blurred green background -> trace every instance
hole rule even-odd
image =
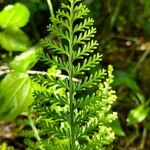
[[[150,0],[125,0],[127,1],[119,0],[83,0],[90,10],[89,14],[95,21],[94,25],[97,29],[96,38],[100,44],[98,49],[103,55],[103,60],[102,65],[107,66],[108,64],[112,64],[114,68],[114,72],[115,78],[113,85],[113,87],[116,91],[118,98],[118,100],[114,108],[119,114],[119,118],[120,126],[116,136],[116,139],[114,143],[114,149],[117,150],[139,149],[148,150],[150,149],[150,142],[149,144],[150,136],[150,86],[150,18]],[[38,44],[41,38],[46,37],[48,33],[46,30],[46,26],[50,23],[49,19],[50,15],[48,6],[46,0],[0,0],[0,12],[5,7],[10,4],[15,4],[17,1],[27,6],[30,12],[30,16],[29,20],[21,29],[29,40],[28,47]],[[17,51],[12,52],[6,47],[1,44],[0,47],[0,66],[9,63],[15,56],[21,53]],[[54,11],[56,12],[61,5],[62,2],[66,2],[66,0],[52,0]],[[36,64],[34,69],[42,68],[41,64]],[[8,139],[0,134],[0,143],[4,138]],[[3,27],[0,27],[0,34],[4,31]],[[6,37],[5,41],[9,41]]]

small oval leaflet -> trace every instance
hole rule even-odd
[[[14,5],[7,5],[0,13],[0,25],[2,28],[11,27],[15,27],[19,28],[22,27],[27,24],[28,21],[30,16],[30,12],[28,8],[23,4],[19,3],[15,3]]]

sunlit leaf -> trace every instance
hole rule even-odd
[[[30,79],[28,75],[29,74],[12,72],[12,73],[9,74],[1,81],[0,86],[0,120],[9,121],[13,120],[16,116],[20,114],[21,112],[26,111],[27,107],[31,104],[33,100],[32,95],[32,87]]]
[[[2,28],[11,27],[22,27],[27,23],[29,19],[30,13],[27,7],[24,5],[20,3],[16,3],[15,5],[9,5],[4,8],[0,13],[0,25]]]
[[[128,115],[127,121],[129,125],[132,124],[136,124],[142,122],[147,116],[150,109],[150,108],[142,104],[143,105],[140,105],[137,107],[131,110]]]
[[[28,50],[26,49],[30,46],[30,42],[26,34],[21,30],[17,28],[5,28],[3,32],[0,32],[0,43],[3,48],[9,51],[23,51]]]
[[[24,72],[32,68],[38,60],[37,56],[37,52],[41,50],[41,48],[33,48],[29,50],[22,53],[14,58],[14,61],[13,59],[11,63],[10,61],[10,67],[16,71],[23,72]]]

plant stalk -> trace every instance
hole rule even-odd
[[[142,139],[140,145],[140,149],[144,149],[145,145],[145,142],[147,134],[147,129],[145,127],[143,130]]]
[[[121,7],[122,1],[123,0],[117,0],[117,4],[113,14],[110,21],[110,29],[112,29],[116,20],[116,18],[118,14]]]
[[[71,13],[70,16],[70,29],[69,34],[70,32],[69,48],[69,94],[70,110],[70,124],[71,128],[70,133],[70,150],[75,150],[75,129],[74,124],[75,126],[74,117],[74,99],[73,84],[73,66],[72,62],[73,48],[73,14]],[[71,8],[72,10],[69,12],[74,12],[73,11],[73,5],[71,2]]]
[[[29,113],[28,112],[28,117],[30,125],[34,133],[34,137],[38,140],[36,141],[40,141],[41,139],[39,135],[38,131],[35,125],[34,124],[34,123]],[[43,146],[38,144],[38,146],[40,150],[44,150]]]
[[[52,0],[47,0],[47,2],[48,4],[51,17],[55,16],[54,15],[53,7],[51,1]]]
[[[137,72],[137,71],[142,63],[146,58],[150,52],[150,48],[146,49],[148,50],[145,50],[144,54],[143,54],[137,63],[133,71],[133,73]]]

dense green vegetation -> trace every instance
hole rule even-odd
[[[18,0],[0,1],[0,2],[0,109],[0,144],[2,150],[8,149],[26,149],[28,145],[32,149],[69,149],[103,149],[107,145],[107,149],[123,150],[132,149],[150,149],[149,139],[150,135],[150,120],[149,116],[150,112],[150,73],[149,69],[150,61],[149,57],[150,45],[150,0],[124,0],[84,0],[81,2],[89,8],[87,10],[85,6],[73,4],[79,0],[70,0],[71,4],[66,0],[53,0],[51,5],[50,1],[38,0]],[[61,7],[61,2],[67,5],[63,5],[65,13],[57,10]],[[76,10],[76,19],[72,17],[75,5],[77,5]],[[84,128],[86,132],[80,135],[80,128]],[[116,92],[117,100],[110,86],[111,85]],[[108,67],[110,63],[113,67],[114,80],[112,74],[112,67]],[[116,114],[112,112],[118,112],[118,120]],[[69,129],[71,129],[71,136],[69,136]],[[115,138],[109,138],[115,134]],[[70,102],[65,103],[64,99]],[[102,97],[100,102],[98,97]],[[114,140],[113,144],[109,145],[110,143]],[[98,115],[104,116],[99,118]],[[108,134],[104,135],[103,131]],[[83,88],[86,92],[82,92]],[[45,142],[41,143],[42,139]],[[70,116],[66,117],[68,113]]]

